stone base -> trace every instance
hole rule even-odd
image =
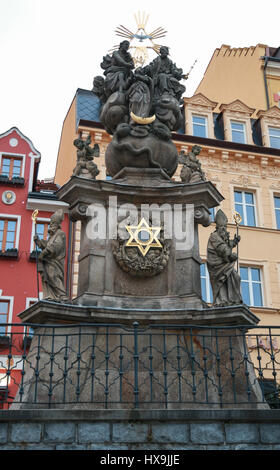
[[[24,368],[25,372],[21,390],[11,408],[43,408],[47,406],[58,408],[93,409],[108,408],[112,409],[139,408],[146,409],[241,408],[253,409],[266,407],[247,348],[244,332],[259,321],[245,305],[197,310],[123,309],[108,307],[88,307],[44,301],[40,301],[19,315],[22,321],[33,325],[35,332]]]
[[[98,451],[122,450],[122,455],[126,455],[124,451],[135,450],[134,461],[141,459],[144,466],[145,456],[138,451],[149,450],[147,458],[151,458],[151,450],[161,450],[165,455],[167,451],[189,450],[198,451],[209,450],[233,451],[248,450],[262,451],[267,450],[279,450],[280,442],[280,410],[176,410],[74,410],[0,410],[0,421],[1,433],[0,450],[46,450],[79,450]],[[104,452],[102,456],[108,457],[108,453]]]
[[[154,324],[172,324],[205,326],[209,325],[221,327],[222,326],[252,326],[257,324],[260,320],[250,310],[246,305],[241,305],[222,307],[209,307],[197,309],[185,308],[171,308],[168,304],[168,299],[159,299],[159,304],[165,300],[166,308],[139,308],[114,306],[104,306],[68,304],[41,300],[19,314],[19,316],[24,323],[44,324],[63,324],[67,323],[71,324],[94,323],[119,323],[132,326],[133,322],[137,321],[141,325]]]

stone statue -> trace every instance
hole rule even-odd
[[[38,247],[42,250],[38,258],[38,270],[41,276],[43,291],[43,299],[60,302],[69,302],[69,299],[66,293],[64,282],[64,274],[66,250],[66,235],[61,229],[61,223],[63,219],[63,211],[60,209],[54,213],[51,217],[48,231],[49,235],[48,240],[40,240],[36,234],[34,237],[34,241]]]
[[[213,305],[223,306],[243,303],[240,288],[241,281],[238,272],[233,268],[237,259],[237,254],[233,252],[233,248],[236,247],[240,240],[240,236],[235,235],[232,241],[229,237],[229,233],[227,229],[228,218],[220,208],[215,217],[216,229],[209,237],[207,249],[207,265],[213,292]]]
[[[206,178],[201,166],[201,164],[197,156],[201,152],[202,148],[198,145],[194,145],[191,151],[187,154],[183,151],[180,152],[179,157],[179,162],[183,165],[180,173],[181,181],[187,183],[193,183],[202,181],[206,181]]]
[[[93,157],[99,157],[100,153],[98,144],[94,144],[94,146],[90,148],[91,139],[90,134],[85,141],[83,140],[80,133],[79,138],[75,139],[73,143],[77,149],[77,161],[76,166],[73,171],[73,176],[82,176],[86,178],[90,178],[95,179],[99,172],[97,165],[93,161]]]
[[[186,89],[179,81],[183,78],[187,78],[187,76],[183,74],[182,68],[177,68],[176,64],[171,61],[168,57],[169,53],[169,48],[165,46],[160,46],[160,55],[155,59],[147,66],[145,68],[145,72],[154,78],[155,96],[156,100],[161,97],[165,94],[171,94],[179,101],[182,95]]]
[[[130,83],[132,76],[132,71],[134,68],[134,63],[132,57],[128,51],[129,47],[129,41],[126,40],[121,42],[117,51],[113,52],[112,57],[108,55],[104,57],[101,66],[104,70],[105,80],[104,86],[106,96],[109,97],[113,93],[117,91],[120,92],[124,92],[128,87]]]
[[[127,93],[129,104],[129,111],[136,115],[144,118],[149,116],[153,98],[153,80],[148,76],[144,74],[144,69],[139,68],[134,71],[134,78],[132,83]]]
[[[106,101],[106,97],[104,87],[105,81],[103,77],[101,76],[95,76],[93,82],[93,87],[91,91],[99,98],[102,104],[104,104]]]
[[[125,167],[144,168],[157,168],[172,177],[178,167],[178,153],[176,147],[172,141],[172,132],[180,128],[182,121],[181,97],[186,88],[179,81],[187,76],[169,58],[169,49],[164,46],[160,48],[160,56],[145,67],[134,69],[133,59],[128,51],[129,47],[129,41],[123,41],[112,55],[104,55],[101,67],[104,71],[105,80],[99,76],[95,77],[93,92],[99,96],[102,104],[100,115],[100,119],[106,131],[114,137],[106,149],[105,160],[108,175],[113,177]]]

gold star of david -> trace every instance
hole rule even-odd
[[[154,247],[158,247],[163,248],[157,237],[160,232],[161,227],[150,227],[143,217],[140,222],[137,226],[126,226],[126,229],[129,233],[130,237],[125,246],[130,247],[137,247],[143,256],[147,254],[150,248]],[[138,237],[141,235],[142,239]]]

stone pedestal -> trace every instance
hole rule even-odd
[[[42,300],[20,314],[21,321],[35,325],[35,333],[24,367],[24,375],[20,389],[12,408],[45,408],[49,406],[55,408],[100,409],[155,409],[234,408],[253,409],[266,407],[247,348],[245,333],[248,328],[256,324],[258,320],[246,306],[198,309],[194,310],[126,309],[108,307],[67,305]]]
[[[59,198],[69,204],[70,217],[74,220],[81,220],[82,225],[79,264],[78,296],[74,303],[81,305],[89,305],[133,308],[200,308],[204,305],[201,299],[200,276],[200,263],[198,233],[198,224],[210,225],[209,208],[218,205],[223,198],[210,181],[191,184],[183,184],[172,181],[162,170],[152,169],[124,168],[112,181],[88,180],[74,176],[58,192]],[[165,226],[171,232],[165,240],[168,245],[168,260],[165,267],[156,275],[131,274],[120,267],[114,256],[117,241],[117,230],[121,224],[125,233],[125,225],[137,225],[143,216],[149,225],[164,225],[164,220],[168,220]],[[92,238],[97,213],[103,220],[103,226],[99,227],[101,238]],[[181,229],[186,232],[182,240],[177,239]],[[127,218],[126,206],[130,211],[130,219]],[[151,219],[153,213],[157,221],[153,223]]]

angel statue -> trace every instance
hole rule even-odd
[[[194,183],[207,180],[201,166],[199,159],[197,157],[202,149],[199,145],[194,145],[189,153],[185,154],[182,150],[179,155],[179,163],[183,165],[181,171],[180,175],[182,182],[189,183]]]
[[[94,146],[90,148],[91,138],[88,134],[87,140],[83,140],[80,132],[79,138],[75,139],[73,143],[77,150],[77,161],[76,166],[73,171],[73,176],[81,176],[90,179],[90,178],[95,179],[99,172],[97,165],[93,161],[93,157],[100,157],[100,150],[98,144],[94,144]]]

